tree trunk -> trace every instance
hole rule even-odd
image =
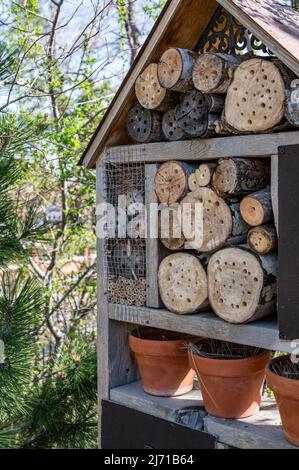
[[[158,76],[161,86],[176,92],[185,93],[193,88],[192,75],[193,67],[198,56],[196,52],[178,48],[170,48],[162,56],[158,65]]]
[[[182,199],[186,194],[188,190],[188,181],[189,177],[192,172],[194,167],[182,162],[170,161],[161,165],[156,175],[155,180],[155,191],[159,201],[163,204],[168,205],[168,206],[174,204]]]
[[[210,52],[200,55],[196,62],[193,69],[193,80],[195,88],[204,93],[211,93],[224,94],[227,92],[228,88],[232,81],[234,71],[245,59],[240,56],[236,56],[228,54]]]
[[[212,307],[216,314],[227,322],[239,324],[251,322],[275,313],[276,309],[276,285],[277,257],[271,254],[266,256],[258,256],[244,249],[238,248],[227,248],[216,253],[212,256],[208,268],[209,290],[209,300]]]
[[[218,194],[228,197],[237,196],[259,190],[265,187],[270,181],[270,167],[268,163],[263,160],[241,159],[234,158],[236,159],[227,159],[221,160],[214,174],[212,184]]]
[[[273,221],[273,213],[271,191],[270,187],[268,187],[263,190],[246,197],[242,200],[240,208],[242,217],[245,222],[254,227],[266,224]]]
[[[190,254],[182,253],[176,253],[164,259],[160,266],[158,275],[160,294],[163,302],[167,309],[175,313],[183,315],[195,313],[208,307],[208,286],[207,275],[198,257]]]
[[[128,135],[136,142],[141,143],[160,142],[164,140],[164,137],[162,131],[162,114],[157,112],[144,109],[142,106],[137,104],[130,110],[127,116],[126,120],[126,124]]]
[[[251,229],[248,234],[248,244],[251,250],[256,253],[260,255],[265,255],[272,251],[276,249],[278,245],[278,239],[276,230],[274,226],[270,225],[265,225],[257,227]]]
[[[139,102],[144,108],[152,110],[160,111],[164,112],[175,107],[178,102],[178,97],[179,95],[162,87],[159,82],[158,77],[157,71],[158,67],[157,64],[150,64],[138,78],[135,84],[135,90],[136,96]]]
[[[234,78],[229,88],[227,93],[223,120],[227,123],[230,128],[234,129],[238,132],[251,132],[253,133],[264,132],[273,128],[280,123],[284,115],[285,109],[285,86],[283,77],[278,68],[274,63],[258,58],[254,58],[243,63],[237,68],[234,74]]]
[[[186,136],[183,130],[180,126],[177,121],[176,114],[175,110],[170,110],[163,114],[162,127],[163,133],[166,139],[170,141],[177,141],[186,139]]]

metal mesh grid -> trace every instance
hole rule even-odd
[[[105,276],[109,302],[116,304],[142,306],[146,305],[146,234],[141,232],[139,237],[137,228],[144,223],[145,228],[145,213],[142,209],[145,201],[145,163],[138,161],[134,161],[134,155],[130,156],[129,162],[127,152],[122,153],[121,148],[118,154],[113,156],[113,161],[109,159],[109,150],[106,155],[105,170],[105,186],[106,202],[114,206],[115,214],[119,217],[119,208],[123,209],[121,218],[117,217],[116,222],[108,222],[109,234],[105,242]],[[134,233],[129,229],[134,226]],[[136,238],[136,229],[138,233]],[[111,236],[115,233],[115,237]]]

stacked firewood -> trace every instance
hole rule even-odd
[[[291,126],[299,126],[298,112],[299,108],[299,100],[293,100],[298,91],[295,87],[291,72],[276,59],[268,60],[211,52],[199,55],[193,51],[177,48],[172,48],[165,51],[159,62],[150,64],[136,80],[135,91],[138,102],[127,114],[127,130],[130,137],[136,142],[143,143],[201,138],[205,138],[218,134],[243,134],[269,132]]]
[[[159,235],[162,244],[173,253],[166,257],[160,265],[158,276],[162,301],[169,310],[178,314],[191,314],[210,308],[223,319],[232,323],[245,323],[259,319],[275,312],[276,301],[277,237],[272,206],[270,182],[271,169],[269,159],[222,159],[213,163],[203,163],[197,167],[174,161],[167,162],[158,169],[155,180],[155,188],[156,194],[163,207],[160,212]]]

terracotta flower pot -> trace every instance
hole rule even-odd
[[[261,403],[265,374],[266,365],[270,359],[270,352],[266,352],[258,356],[249,358],[232,360],[228,359],[222,360],[216,359],[212,359],[196,355],[189,352],[190,365],[194,367],[197,373],[200,382],[203,399],[206,410],[210,415],[221,418],[232,419],[238,419],[250,417],[258,411]]]
[[[169,332],[147,328],[136,330],[131,336],[129,340],[131,349],[136,355],[137,362],[145,392],[157,396],[171,397],[183,395],[191,391],[193,387],[195,373],[189,364],[188,355],[186,345],[188,338]]]
[[[285,434],[288,441],[292,444],[299,447],[299,380],[293,380],[279,375],[273,372],[273,366],[281,364],[290,360],[290,356],[281,356],[271,361],[267,369],[267,380],[269,386],[274,393],[279,410]]]

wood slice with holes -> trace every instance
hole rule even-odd
[[[241,159],[236,158],[232,159],[225,159],[220,161],[213,176],[212,184],[217,193],[225,197],[239,196],[248,193],[260,190],[269,184],[270,180],[270,166],[268,162],[263,160]]]
[[[172,205],[179,201],[184,197],[187,192],[188,188],[188,181],[189,177],[193,170],[193,167],[183,162],[170,161],[161,165],[156,175],[155,180],[155,191],[159,201],[163,204],[168,205]]]
[[[207,132],[208,126],[208,121],[209,107],[208,102],[206,98],[201,92],[194,90],[186,93],[182,98],[179,105],[175,109],[177,121],[180,126],[183,130],[186,135],[191,138],[197,138],[203,136]]]
[[[138,78],[135,84],[135,93],[137,98],[139,102],[144,108],[152,110],[160,111],[164,112],[172,108],[174,108],[178,101],[178,96],[177,94],[162,87],[159,82],[158,75],[158,64],[150,64]]]
[[[130,279],[145,278],[145,255],[144,248],[136,243],[132,241],[117,241],[117,243],[113,250],[112,257],[113,272],[117,275],[120,275],[125,278]]]
[[[221,318],[230,323],[241,324],[251,322],[275,313],[276,309],[276,294],[277,256],[271,254],[260,257],[246,250],[239,248],[227,248],[216,253],[211,257],[208,268],[209,299],[211,306],[216,314]]]
[[[201,188],[193,192],[188,194],[181,203],[181,224],[183,232],[187,241],[185,249],[193,249],[205,253],[213,252],[223,246],[232,233],[233,227],[233,222],[231,210],[225,201],[221,198],[212,190],[208,188]],[[202,213],[200,210],[199,202],[202,206]],[[196,211],[196,204],[199,209]]]
[[[160,240],[165,247],[172,251],[183,250],[186,240],[182,232],[180,218],[178,213],[179,205],[174,205],[172,206],[166,207],[161,210],[159,216],[159,236]]]
[[[287,104],[286,117],[289,123],[294,126],[299,127],[299,80],[297,79],[298,80],[294,80],[291,86],[291,89],[287,91]]]
[[[228,54],[208,52],[199,56],[193,68],[193,81],[195,88],[204,93],[211,93],[224,94],[227,92],[228,88],[232,81],[234,71],[245,59],[242,57]]]
[[[200,165],[198,169],[189,177],[189,187],[190,191],[195,191],[200,188],[209,186],[212,180],[212,177],[217,165],[216,163],[206,163],[201,165]]]
[[[193,88],[192,73],[193,67],[198,56],[196,52],[178,48],[171,48],[165,51],[160,60],[158,66],[158,78],[161,86],[167,89],[182,93],[185,93]]]
[[[144,109],[141,105],[137,104],[128,112],[126,120],[126,124],[128,135],[136,142],[141,143],[160,142],[164,140],[164,137],[162,131],[162,114],[157,112]]]
[[[273,221],[274,216],[273,213],[271,190],[269,186],[263,190],[245,197],[241,202],[240,209],[243,220],[251,226],[257,226],[266,224]]]
[[[160,293],[162,301],[167,309],[177,314],[185,315],[195,313],[208,307],[208,286],[207,275],[198,257],[190,254],[182,253],[177,253],[165,258],[160,265],[159,270],[158,277]]]
[[[227,92],[224,114],[224,119],[230,127],[240,132],[264,132],[273,128],[281,122],[285,112],[285,86],[283,78],[277,66],[270,62],[259,58],[255,58],[244,62],[237,68],[234,74],[234,78]]]
[[[162,128],[164,136],[167,140],[172,141],[178,141],[183,140],[187,137],[186,136],[184,132],[180,126],[177,121],[176,114],[175,110],[172,109],[164,113],[162,121]]]
[[[248,244],[251,250],[260,255],[265,255],[272,251],[276,249],[278,245],[278,239],[276,229],[273,225],[264,225],[263,226],[255,227],[250,230],[248,234]]]

